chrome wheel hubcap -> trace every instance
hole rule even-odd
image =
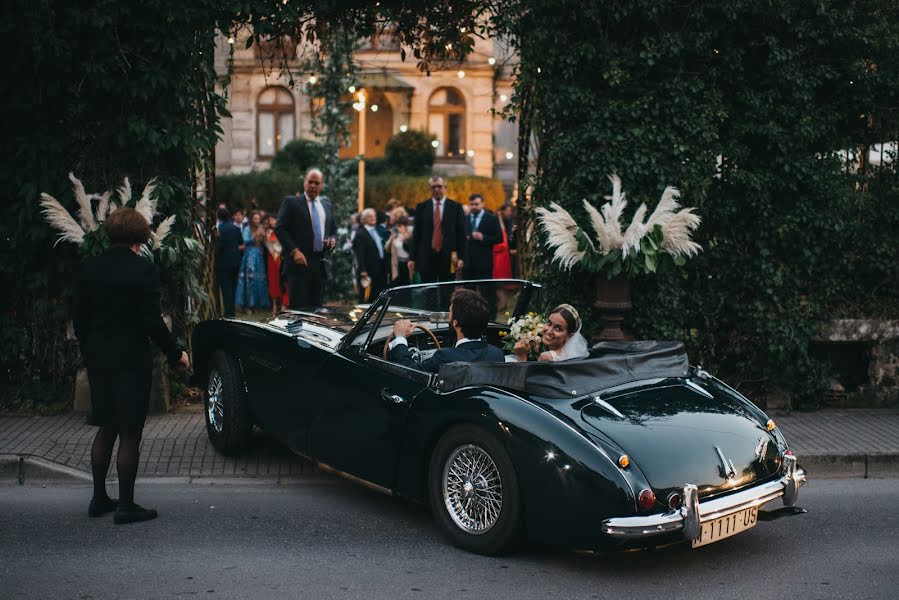
[[[457,526],[467,533],[479,535],[487,532],[495,525],[499,517],[502,505],[502,483],[497,466],[487,452],[477,446],[469,444],[457,448],[451,453],[446,461],[443,476],[443,497],[447,511]]]
[[[213,370],[210,376],[207,392],[207,414],[209,422],[217,433],[222,432],[224,418],[223,403],[223,385],[221,377],[217,370]]]

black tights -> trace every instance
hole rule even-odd
[[[116,427],[101,426],[98,430],[92,447],[91,458],[95,498],[103,498],[107,496],[105,485],[106,475],[110,465],[113,448],[117,437],[119,438],[119,446],[117,458],[117,470],[119,482],[119,503],[128,504],[133,503],[134,497],[134,488],[139,460],[139,450],[142,434],[142,429],[123,431]]]

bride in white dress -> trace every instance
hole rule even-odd
[[[589,354],[587,342],[580,332],[582,325],[580,317],[576,309],[568,304],[560,304],[548,315],[548,321],[543,329],[541,341],[546,350],[538,356],[538,361],[553,362],[587,358]],[[514,347],[515,357],[508,357],[508,360],[522,362],[527,361],[530,350],[530,344],[525,340],[519,340]]]

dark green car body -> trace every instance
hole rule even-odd
[[[608,519],[672,513],[668,498],[689,483],[697,486],[700,502],[733,494],[782,478],[787,443],[765,414],[737,392],[698,369],[671,363],[655,373],[652,360],[634,367],[629,358],[611,357],[617,376],[591,375],[592,361],[602,364],[603,358],[588,359],[580,366],[544,364],[487,366],[485,373],[508,374],[530,369],[513,385],[504,378],[479,380],[476,372],[458,363],[435,376],[387,362],[381,352],[393,318],[409,316],[408,311],[397,310],[389,289],[372,306],[324,313],[293,311],[265,324],[223,319],[201,323],[193,335],[193,354],[201,379],[213,353],[221,350],[239,363],[251,421],[301,455],[402,497],[427,503],[428,465],[436,443],[447,429],[463,424],[475,425],[499,441],[513,462],[520,494],[523,529],[531,540],[573,548],[602,549],[660,544],[681,539],[679,532],[660,531],[657,536],[610,536],[603,525]],[[515,281],[522,292],[512,317],[539,305],[539,286]],[[508,325],[493,322],[487,339],[498,344]],[[643,510],[637,502],[641,490],[652,490],[657,501]],[[451,332],[438,321],[430,328],[447,343]],[[569,389],[575,380],[581,389]]]

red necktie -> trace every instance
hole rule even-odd
[[[434,223],[432,241],[432,248],[435,253],[439,253],[442,248],[442,236],[440,202],[435,202]]]

